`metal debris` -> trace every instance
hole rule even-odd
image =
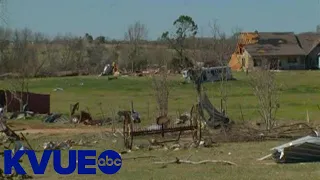
[[[320,138],[316,132],[314,136],[311,135],[304,137],[298,139],[282,145],[271,149],[273,151],[272,156],[274,160],[278,163],[288,163],[309,162],[319,162],[320,160]]]
[[[65,123],[69,122],[69,118],[60,113],[52,113],[48,115],[43,121],[46,123],[59,123],[57,122]]]
[[[65,89],[61,88],[57,88],[53,89],[53,91],[63,91]]]

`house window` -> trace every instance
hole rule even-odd
[[[288,58],[288,63],[292,64],[297,63],[297,59],[295,58]]]
[[[255,67],[261,66],[261,59],[255,59],[253,60],[254,64],[254,68]]]

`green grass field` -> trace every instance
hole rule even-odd
[[[98,103],[102,103],[103,112],[112,118],[112,112],[122,109],[129,109],[131,100],[134,102],[134,107],[143,117],[143,123],[147,124],[154,121],[152,117],[156,117],[156,101],[152,87],[152,83],[151,78],[145,77],[121,77],[116,80],[108,80],[107,77],[72,77],[68,78],[31,79],[29,87],[30,91],[40,93],[47,93],[51,94],[51,111],[56,112],[69,113],[69,106],[71,103],[80,102],[80,109],[86,110],[87,106],[94,117],[101,113]],[[294,71],[290,72],[281,72],[277,73],[277,83],[281,86],[280,99],[280,108],[278,112],[278,120],[306,120],[306,110],[309,110],[310,120],[316,120],[320,113],[317,107],[320,100],[319,91],[320,93],[320,82],[319,84],[320,73],[316,71]],[[258,101],[249,85],[249,79],[242,73],[233,73],[237,80],[227,82],[228,90],[227,112],[231,119],[236,121],[240,119],[240,104],[242,108],[245,120],[259,120],[259,115],[257,111]],[[169,110],[169,115],[176,116],[177,112],[184,112],[189,111],[197,99],[195,90],[192,84],[181,84],[182,80],[181,76],[170,77]],[[208,83],[204,85],[208,91],[208,95],[215,106],[220,107],[220,82]],[[53,92],[53,88],[64,88],[64,91]],[[7,86],[3,82],[1,86]]]
[[[43,179],[87,179],[91,178],[102,179],[200,179],[318,179],[320,174],[317,163],[304,164],[278,165],[270,161],[257,162],[256,159],[268,154],[269,149],[283,142],[270,141],[268,142],[233,143],[218,144],[217,147],[174,151],[170,150],[166,151],[160,150],[149,151],[143,149],[124,155],[126,157],[145,155],[155,155],[157,159],[129,160],[124,160],[122,168],[118,174],[110,176],[99,174],[95,176],[82,176],[78,175],[64,176],[57,175],[53,170],[52,166],[48,167],[47,174],[36,178]],[[116,80],[108,81],[107,77],[71,77],[69,78],[58,78],[34,79],[30,81],[30,91],[51,94],[51,112],[69,113],[69,104],[79,101],[81,110],[88,107],[93,116],[97,118],[100,111],[98,103],[102,103],[103,111],[112,117],[112,112],[122,109],[129,109],[131,99],[134,103],[134,108],[142,114],[142,125],[152,124],[156,115],[156,102],[151,85],[151,79],[146,77],[121,77]],[[281,85],[280,106],[278,113],[278,120],[291,122],[295,120],[306,121],[306,112],[308,109],[311,122],[317,122],[320,112],[317,106],[320,100],[320,72],[314,71],[277,72],[277,82]],[[233,73],[237,80],[227,82],[228,90],[228,106],[227,113],[233,121],[241,121],[240,110],[241,105],[245,120],[250,121],[260,120],[257,110],[257,101],[249,85],[249,79],[242,73]],[[40,150],[39,144],[49,140],[82,139],[98,139],[98,143],[92,147],[80,147],[78,148],[96,149],[100,151],[111,148],[119,151],[123,149],[123,143],[121,138],[107,136],[98,129],[96,134],[57,134],[49,136],[43,134],[29,135],[29,141]],[[183,78],[179,77],[170,77],[170,94],[169,107],[171,116],[175,116],[178,111],[182,112],[189,111],[191,107],[196,101],[196,93],[192,84],[181,84]],[[239,164],[235,166],[230,166],[214,164],[198,165],[169,165],[165,167],[153,164],[154,161],[171,160],[177,157],[183,159],[192,154],[190,160],[217,159],[229,160]],[[209,97],[218,108],[220,103],[219,93],[220,83],[205,83]],[[25,123],[40,123],[40,120],[25,120]],[[53,92],[53,88],[64,88],[64,91]],[[6,87],[8,83],[2,82],[1,86]],[[24,161],[24,167],[28,167],[28,162]],[[114,144],[112,140],[118,140]],[[141,141],[142,144],[148,141]],[[135,143],[140,143],[139,139]],[[67,151],[63,151],[65,156]]]

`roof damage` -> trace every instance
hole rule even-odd
[[[246,44],[245,49],[253,56],[267,56],[265,55],[271,56],[292,55],[305,55],[305,53],[303,49],[299,46],[299,42],[297,38],[293,32],[258,32],[258,35],[256,39],[256,43],[247,45]]]

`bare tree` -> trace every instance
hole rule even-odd
[[[38,67],[35,71],[34,75],[35,77],[42,76],[51,76],[53,71],[52,70],[52,66],[55,67],[56,67],[55,63],[57,63],[58,55],[59,54],[57,49],[55,49],[53,43],[50,41],[48,41],[43,44],[40,44],[43,46],[43,50],[40,52],[41,56],[41,62]]]
[[[48,67],[45,66],[51,61],[55,61],[55,59],[53,59],[49,56],[47,55],[50,54],[51,56],[51,52],[52,48],[50,48],[51,43],[49,38],[44,35],[44,34],[39,32],[35,32],[33,35],[33,42],[30,43],[33,48],[33,49],[36,53],[36,55],[34,58],[34,63],[32,77],[36,77],[44,75],[46,73],[48,73]]]
[[[1,27],[0,30],[0,72],[3,73],[7,73],[11,72],[13,67],[13,63],[10,60],[11,55],[10,52],[10,40],[12,39],[12,35],[13,33],[12,29]]]
[[[7,17],[6,10],[7,4],[7,0],[0,0],[0,16],[1,22],[2,22],[6,24],[7,22]]]
[[[214,23],[209,23],[209,25],[212,35],[212,42],[210,50],[214,52],[214,56],[216,60],[215,64],[226,67],[228,66],[228,62],[236,46],[236,43],[234,43],[233,36],[230,38],[227,37],[225,32],[222,31],[220,27],[217,23],[217,21],[212,22]],[[220,87],[221,107],[221,111],[226,111],[227,109],[228,89],[230,88],[226,82],[227,72],[225,68],[222,68],[220,74]]]
[[[253,89],[254,93],[258,100],[259,110],[258,110],[260,114],[261,118],[264,122],[266,127],[266,130],[270,130],[274,127],[276,120],[276,114],[279,107],[279,97],[278,99],[279,92],[275,77],[275,73],[269,69],[270,65],[268,64],[264,64],[259,70],[255,70],[251,72],[249,76],[250,78],[250,84]]]
[[[89,72],[96,73],[101,72],[102,69],[100,69],[106,65],[104,64],[110,63],[114,59],[118,59],[118,58],[113,50],[113,48],[109,49],[105,48],[106,47],[102,44],[98,43],[91,43],[93,44],[89,44],[86,48],[86,54],[85,63],[87,64]]]
[[[29,78],[32,77],[33,69],[37,63],[36,57],[37,55],[35,48],[31,45],[32,37],[33,39],[31,30],[27,29],[20,30],[15,30],[13,36],[13,44],[11,50],[11,55],[10,60],[13,64],[13,71],[16,75],[14,79],[9,79],[10,89],[11,93],[14,97],[14,98],[18,100],[20,104],[20,111],[22,111],[24,106],[28,101],[28,95],[25,100],[23,94],[29,92]]]
[[[158,52],[159,63],[160,67],[159,71],[159,75],[153,74],[152,80],[153,90],[154,90],[157,104],[157,107],[159,115],[160,116],[166,117],[168,114],[168,105],[169,95],[169,91],[168,78],[167,80],[168,74],[168,67],[167,69],[168,54],[159,54]]]
[[[71,35],[66,35],[61,42],[61,56],[60,61],[56,62],[55,63],[59,66],[55,68],[60,70],[67,71],[79,71],[84,69],[87,68],[87,63],[86,65],[84,61],[85,53],[85,46],[83,42],[82,38],[74,37]]]
[[[142,46],[143,41],[147,39],[147,36],[148,32],[146,26],[138,21],[133,24],[129,26],[128,30],[125,34],[125,40],[129,42],[128,57],[129,63],[131,63],[131,71],[134,72],[136,61],[138,61],[138,59],[142,52]]]

